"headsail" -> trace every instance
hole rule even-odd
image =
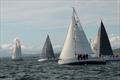
[[[22,59],[22,56],[21,47],[19,39],[16,39],[15,48],[14,46],[12,57],[13,60],[18,60]]]
[[[72,20],[69,27],[66,39],[61,53],[59,58],[62,59],[75,59],[76,57],[76,55],[81,54],[91,54],[92,52],[91,47],[90,49],[90,45],[84,32],[82,27],[80,23],[80,21],[76,13],[74,7],[73,10]]]
[[[42,52],[40,55],[41,60],[42,59],[45,58],[50,59],[51,58],[55,58],[53,48],[48,34],[45,42],[45,43],[43,47]]]
[[[103,22],[101,20],[101,25],[98,31],[97,40],[95,40],[95,42],[93,43],[95,43],[93,47],[94,47],[93,50],[94,48],[96,52],[99,56],[104,55],[113,55],[113,53],[110,43],[107,33],[104,26]]]

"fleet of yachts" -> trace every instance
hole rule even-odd
[[[113,53],[109,39],[104,25],[102,20],[101,22],[99,30],[98,28],[98,33],[94,41],[94,47],[93,45],[94,53],[93,50],[91,48],[89,41],[88,41],[84,31],[81,24],[78,16],[74,8],[73,9],[73,13],[71,19],[71,20],[68,31],[63,47],[62,51],[61,51],[60,55],[57,60],[58,62],[58,64],[69,64],[73,65],[80,64],[106,64],[107,61],[120,61],[120,57],[114,54]],[[52,48],[52,43],[51,43],[49,35],[48,34],[44,45],[42,49],[42,51],[38,60],[40,62],[52,60],[56,60],[54,53],[53,46]],[[12,54],[12,60],[16,61],[20,60],[24,60],[22,58],[22,53],[21,49],[20,40],[16,39],[15,47],[14,48]]]

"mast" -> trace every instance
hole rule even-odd
[[[76,47],[76,32],[75,27],[74,27],[73,31],[74,29],[74,38],[73,38],[75,42],[75,46],[74,51],[75,49],[74,53],[75,51],[75,58],[77,58]],[[74,6],[73,8],[73,17],[74,17],[76,12],[75,11]],[[73,25],[75,26],[77,24]]]

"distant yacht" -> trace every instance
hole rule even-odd
[[[100,61],[100,59],[96,59],[92,58],[93,53],[92,51],[89,43],[86,36],[80,23],[79,17],[78,17],[76,12],[74,8],[73,7],[73,11],[72,20],[69,27],[66,39],[61,53],[59,57],[59,59],[58,63],[61,64],[82,64],[97,63],[105,63],[105,61],[101,59]]]
[[[120,58],[115,56],[113,53],[109,39],[104,25],[102,21],[101,20],[101,25],[99,29],[98,28],[98,33],[96,39],[94,40],[93,49],[94,53],[98,55],[100,57],[102,57],[106,60],[120,60]]]
[[[18,39],[16,39],[15,47],[13,48],[12,59],[13,60],[22,60],[22,56],[21,47],[20,40]]]
[[[56,59],[55,58],[53,48],[48,34],[45,42],[45,43],[43,47],[42,52],[40,55],[40,59],[37,61],[43,61]]]

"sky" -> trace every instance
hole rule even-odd
[[[78,14],[83,28],[89,41],[94,40],[97,34],[98,29],[100,26],[100,21],[102,20],[104,24],[110,39],[113,48],[117,48],[120,47],[120,0],[0,0],[0,42],[1,48],[7,48],[11,46],[14,42],[14,38],[19,38],[21,42],[22,46],[22,48],[29,49],[41,49],[43,46],[48,33],[49,35],[54,48],[60,48],[63,46],[69,25],[71,20],[72,12],[72,7],[76,7],[75,8]]]

